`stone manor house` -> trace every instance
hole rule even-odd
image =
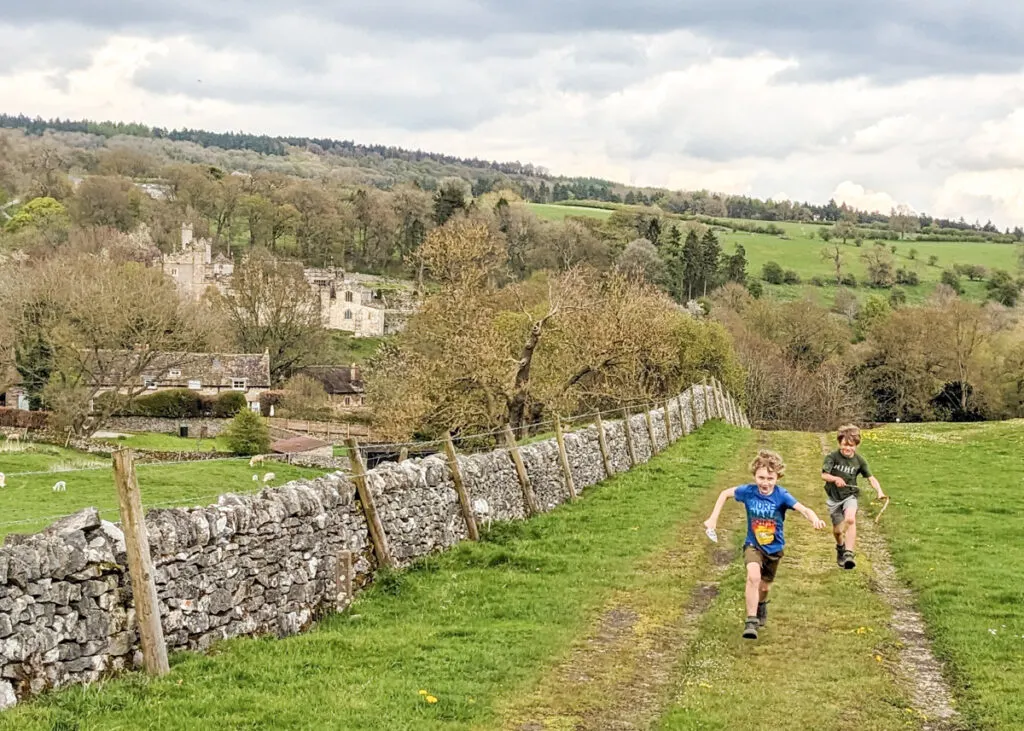
[[[350,273],[333,267],[321,269],[309,268],[303,270],[306,280],[319,297],[324,327],[353,333],[354,337],[378,337],[400,331],[417,306],[411,288],[401,282],[371,275]],[[173,280],[183,296],[199,299],[210,286],[224,293],[230,289],[234,266],[231,260],[222,254],[211,257],[211,242],[204,238],[194,239],[192,227],[187,223],[182,225],[180,250],[164,256],[161,263],[163,272]]]

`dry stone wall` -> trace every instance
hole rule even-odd
[[[376,568],[374,549],[355,485],[344,472],[335,471],[313,480],[300,480],[251,495],[224,494],[214,506],[149,510],[146,521],[165,640],[169,649],[205,650],[218,640],[235,636],[267,634],[282,637],[303,631],[322,614],[350,602],[345,588],[366,585]],[[0,709],[46,689],[94,681],[110,673],[142,666],[123,535],[118,525],[100,519],[96,509],[86,509],[30,536],[9,535],[0,551]],[[393,557],[400,566],[464,540],[468,533],[449,467],[442,455],[377,465],[366,478]],[[527,518],[523,492],[508,449],[458,457],[458,463],[478,524]],[[555,438],[519,448],[540,511],[549,511],[569,498]],[[564,434],[565,449],[576,490],[579,494],[607,477],[595,425]],[[672,439],[692,431],[713,415],[706,412],[703,387],[693,387],[670,405]],[[603,423],[613,475],[632,467],[622,420],[608,420]],[[646,419],[641,412],[630,419],[636,461],[645,463],[653,453]],[[650,414],[658,452],[669,443],[661,409]]]

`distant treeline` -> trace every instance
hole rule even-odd
[[[805,221],[836,222],[851,209],[832,200],[822,206],[805,202],[762,200],[746,196],[723,195],[700,191],[680,193],[656,188],[637,188],[598,178],[553,176],[545,168],[528,163],[488,161],[383,145],[364,145],[353,141],[311,137],[277,137],[236,132],[213,132],[197,129],[168,129],[135,123],[32,117],[21,115],[0,114],[0,128],[23,129],[27,134],[40,135],[49,130],[99,135],[108,138],[121,135],[189,142],[208,148],[249,151],[270,156],[287,156],[290,147],[301,148],[322,155],[334,155],[368,162],[398,160],[410,163],[424,162],[468,168],[465,175],[470,179],[473,195],[480,195],[513,182],[525,200],[537,203],[584,201],[660,206],[673,213],[765,221]],[[998,229],[989,221],[985,223],[936,218],[922,213],[916,217],[916,227],[924,233],[948,229],[998,235]],[[857,225],[889,228],[891,216],[876,212],[855,211]],[[1012,232],[1016,240],[1024,239],[1024,231],[1018,228]]]

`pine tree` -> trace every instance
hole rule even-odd
[[[684,302],[687,290],[684,251],[681,233],[676,225],[672,225],[669,230],[668,239],[661,252],[665,265],[667,285],[670,293],[677,301]]]
[[[706,296],[709,286],[713,289],[717,284],[718,280],[719,262],[721,254],[721,249],[718,241],[713,231],[709,228],[702,239],[700,249],[700,257],[702,265],[701,275],[703,295]]]
[[[683,267],[686,286],[686,295],[687,301],[693,299],[693,291],[698,288],[702,278],[703,266],[701,254],[701,243],[695,231],[691,229],[687,235],[683,248]]]
[[[726,257],[726,263],[724,275],[724,280],[742,284],[746,284],[746,267],[747,263],[745,255],[745,248],[741,245],[737,245],[736,252],[732,255]]]

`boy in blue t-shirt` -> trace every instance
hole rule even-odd
[[[721,492],[711,515],[704,524],[713,540],[718,518],[727,499],[732,497],[745,505],[747,516],[747,533],[744,544],[744,559],[747,575],[745,595],[747,616],[743,633],[745,639],[758,639],[758,627],[766,624],[768,594],[775,577],[785,544],[783,533],[783,524],[787,510],[794,509],[810,521],[816,530],[824,529],[826,525],[811,509],[801,504],[784,488],[775,482],[784,475],[785,464],[777,453],[762,449],[750,466],[756,483],[728,489]]]

